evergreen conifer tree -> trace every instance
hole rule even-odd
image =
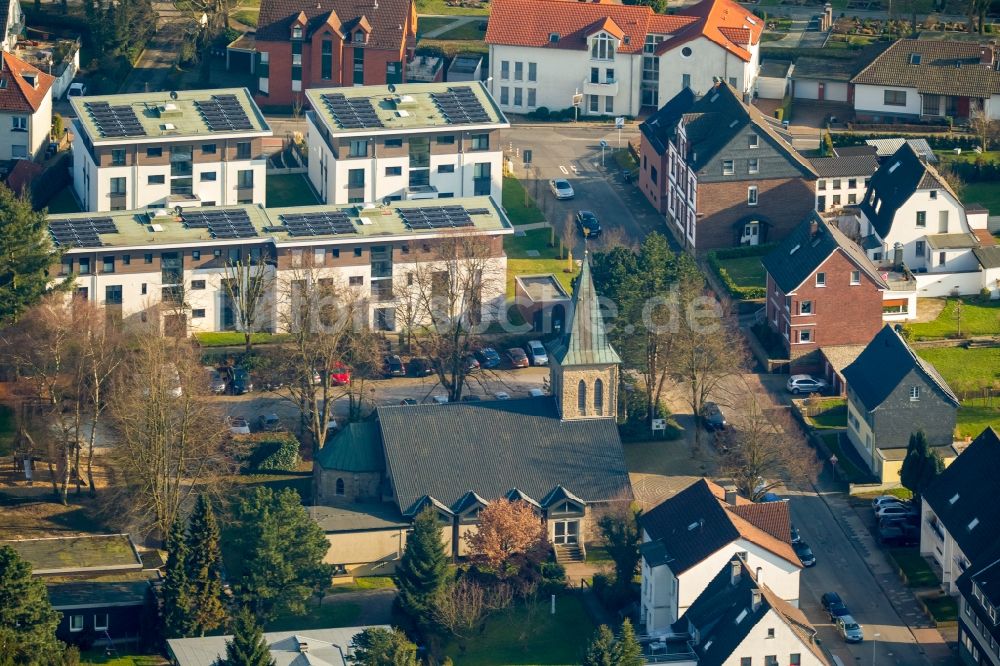
[[[186,564],[187,550],[182,519],[178,515],[167,537],[166,546],[168,551],[164,583],[162,588],[163,608],[163,633],[166,638],[178,638],[192,636],[194,629],[194,624],[191,617],[191,605],[190,586],[187,576]]]
[[[188,583],[190,587],[191,619],[195,632],[204,637],[205,632],[221,627],[226,618],[226,611],[222,599],[221,561],[219,529],[211,503],[203,493],[199,497],[189,522],[187,541],[187,556],[184,564]]]
[[[218,661],[216,666],[275,666],[275,661],[272,657],[261,628],[250,608],[244,607],[236,615],[233,627],[233,638],[226,643],[226,657]]]
[[[445,585],[448,572],[448,565],[441,536],[441,530],[436,513],[429,507],[418,515],[413,524],[413,530],[407,541],[405,550],[397,570],[397,585],[399,589],[399,603],[402,610],[407,613],[422,630],[432,629],[432,620],[434,599]]]
[[[614,655],[615,643],[613,634],[607,625],[601,625],[595,634],[588,648],[583,662],[583,666],[615,666]]]
[[[614,662],[615,666],[643,666],[645,659],[643,658],[641,646],[636,637],[631,621],[627,617],[623,622],[614,650]]]
[[[52,609],[44,581],[32,577],[30,564],[22,558],[12,547],[4,545],[0,547],[0,663],[7,661],[13,664],[35,664],[62,663],[62,644],[56,639],[55,632],[60,620],[60,613]]]
[[[6,324],[16,319],[26,309],[37,302],[49,289],[50,277],[48,273],[54,262],[59,262],[59,253],[55,252],[49,236],[45,212],[34,211],[31,201],[25,197],[16,196],[6,185],[0,185],[0,323]]]

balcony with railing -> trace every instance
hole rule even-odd
[[[638,638],[642,650],[643,658],[646,664],[669,664],[694,666],[699,662],[689,635],[679,635],[662,637],[655,637],[641,634]]]
[[[605,81],[601,82],[590,79],[585,79],[582,84],[582,92],[586,95],[613,96],[617,96],[619,89],[619,83],[617,79],[605,79]]]

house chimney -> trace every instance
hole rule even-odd
[[[724,498],[726,503],[731,506],[736,506],[738,497],[737,492],[737,488],[733,485],[728,485],[723,488],[724,492]]]
[[[731,561],[731,585],[735,586],[739,583],[741,576],[742,564],[739,559],[735,559]]]
[[[990,68],[993,68],[995,55],[992,45],[982,45],[980,48],[980,64],[984,65]]]
[[[902,268],[903,260],[903,247],[901,243],[897,242],[894,246],[893,251],[893,265],[896,270],[900,270]]]
[[[815,220],[810,221],[810,238],[815,238],[819,231],[819,223]]]
[[[298,651],[303,654],[309,653],[308,652],[309,647],[307,642],[301,638],[297,638],[298,647]]]
[[[762,599],[762,592],[758,589],[754,589],[752,592],[751,608],[754,613],[760,608]]]
[[[762,583],[762,577],[763,571],[762,567],[757,567],[755,573],[755,577],[758,584]]]

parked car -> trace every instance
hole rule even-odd
[[[430,360],[424,357],[413,357],[407,364],[407,371],[409,375],[416,377],[425,377],[434,374],[434,368]]]
[[[545,391],[541,389],[537,388],[533,388],[529,390],[529,397],[545,397],[546,395]]]
[[[231,434],[238,435],[248,435],[251,433],[249,424],[246,419],[239,417],[227,417],[227,421]]]
[[[860,625],[854,619],[851,615],[837,616],[835,621],[837,629],[845,642],[852,643],[862,642],[864,638],[863,631]]]
[[[247,369],[241,367],[233,369],[230,384],[230,390],[233,395],[241,395],[253,391],[253,385],[250,373]]]
[[[724,414],[718,404],[713,402],[707,402],[703,404],[701,412],[701,420],[706,430],[710,432],[725,430],[728,425]]]
[[[882,506],[898,504],[903,504],[904,501],[892,495],[881,495],[872,500],[872,508],[876,510],[880,509]]]
[[[417,400],[412,398],[405,398],[400,401],[400,405],[405,405],[410,406],[419,404]]]
[[[518,347],[507,349],[507,355],[513,368],[524,368],[529,366],[529,360],[524,350]]]
[[[440,405],[449,403],[449,398],[444,395],[432,395],[432,401],[436,404]]]
[[[801,537],[797,529],[794,525],[790,525],[790,539],[792,544],[795,544],[801,542]]]
[[[800,540],[799,542],[793,544],[793,549],[804,567],[813,567],[816,563],[816,558],[813,552],[806,542]]]
[[[900,516],[917,515],[917,509],[913,506],[902,504],[888,504],[878,509],[877,509],[875,514],[878,521],[890,516]]]
[[[587,238],[596,238],[601,235],[602,229],[599,221],[596,215],[592,211],[582,210],[576,214],[576,225],[579,232]]]
[[[350,381],[350,371],[344,363],[338,361],[331,370],[330,375],[330,381],[333,386],[342,386],[348,384]]]
[[[821,597],[821,603],[824,609],[830,618],[831,622],[836,621],[836,618],[841,616],[850,615],[848,608],[837,592],[826,592]]]
[[[461,401],[464,402],[472,402],[481,401],[481,396],[474,394],[469,394],[462,396]]]
[[[501,364],[501,358],[498,352],[492,347],[484,347],[476,352],[476,356],[480,362],[480,367],[486,369],[498,368]]]
[[[919,543],[920,538],[918,526],[898,521],[892,521],[880,526],[878,532],[878,536],[881,543],[898,547],[911,546]]]
[[[526,346],[529,357],[532,365],[537,366],[547,366],[549,362],[546,349],[540,341],[536,340],[529,340]]]
[[[462,357],[462,366],[463,370],[466,374],[475,372],[480,369],[480,363],[473,354],[469,354]]]
[[[219,394],[224,393],[226,389],[226,381],[224,376],[218,370],[209,367],[204,369],[208,377],[209,389],[212,393]]]
[[[494,398],[497,400],[510,400],[511,396],[506,392],[502,391],[494,392]]]
[[[561,200],[573,199],[575,195],[573,188],[567,180],[563,179],[554,179],[549,181],[549,186],[556,199]]]
[[[384,375],[387,377],[401,377],[406,375],[406,367],[401,358],[397,355],[389,355],[385,357],[384,368]]]
[[[73,97],[83,97],[87,95],[87,85],[81,82],[72,82],[69,87],[66,94],[66,98]]]
[[[275,432],[284,429],[277,414],[271,413],[269,414],[261,415],[258,419],[258,426],[261,431],[270,432]]]
[[[790,377],[786,384],[787,390],[796,395],[804,393],[821,393],[826,390],[828,385],[825,380],[818,378],[814,378],[809,375],[797,374]]]

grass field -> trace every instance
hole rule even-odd
[[[967,183],[962,189],[962,200],[967,205],[975,203],[982,205],[989,210],[991,215],[1000,215],[1000,187],[995,183],[982,182],[978,183]]]
[[[317,199],[305,175],[301,174],[280,174],[267,176],[266,206],[271,207],[302,206],[320,203]]]
[[[80,666],[87,666],[100,664],[106,666],[159,666],[169,664],[162,657],[154,655],[128,655],[120,656],[115,658],[109,657],[105,654],[104,648],[94,648],[81,654]],[[123,651],[120,647],[119,654]]]
[[[216,347],[241,346],[245,344],[243,333],[231,331],[222,331],[220,332],[203,332],[193,334],[196,340],[201,347]],[[253,333],[251,337],[251,341],[253,345],[285,342],[291,337],[285,334]]]
[[[918,355],[932,364],[955,391],[975,391],[985,387],[995,386],[1000,377],[1000,348],[975,347],[967,349],[960,347],[950,347],[918,350]],[[969,436],[976,437],[988,426],[1000,426],[1000,399],[971,398],[963,401],[957,415],[957,426],[961,437]]]
[[[932,587],[940,584],[940,581],[925,559],[921,555],[917,549],[909,548],[895,548],[889,550],[890,556],[906,576],[908,587],[914,588],[921,587]]]
[[[470,53],[484,55],[488,54],[488,48],[486,44],[482,39],[472,40],[454,40],[432,39],[424,39],[419,42],[418,52],[420,48],[439,50],[448,57],[453,57],[460,53]]]
[[[957,622],[958,616],[958,607],[955,599],[947,595],[943,595],[935,597],[926,597],[922,600],[935,621],[939,623],[952,623]]]
[[[915,339],[927,339],[955,337],[959,332],[958,303],[962,301],[961,314],[961,332],[962,336],[995,335],[1000,334],[1000,300],[988,301],[983,302],[973,298],[947,299],[946,305],[934,321],[906,325]]]
[[[256,28],[258,25],[259,9],[241,9],[233,14],[233,18],[243,24],[251,28]]]
[[[514,298],[514,279],[515,275],[553,273],[567,291],[571,292],[571,281],[575,274],[563,272],[568,265],[568,260],[559,258],[559,247],[549,248],[550,230],[544,229],[527,231],[524,236],[505,236],[504,247],[508,257],[507,264],[507,297]],[[528,257],[527,252],[534,249],[539,252],[539,257]]]
[[[266,631],[285,631],[342,627],[353,626],[361,612],[361,608],[359,604],[349,602],[345,603],[327,601],[319,607],[310,604],[303,615],[281,615],[265,626]]]
[[[847,414],[846,401],[843,399],[835,399],[822,401],[822,409],[823,410],[808,418],[812,425],[818,429],[833,428],[844,428],[847,424]]]
[[[382,589],[395,589],[396,586],[393,578],[386,576],[370,576],[356,578],[352,583],[335,585],[330,589],[330,593],[335,594],[367,590]]]
[[[489,5],[479,8],[455,7],[448,6],[444,0],[419,0],[416,4],[418,14],[439,15],[465,15],[488,16],[489,12]],[[427,19],[418,19],[418,27],[420,22]]]
[[[726,269],[738,287],[766,287],[766,274],[762,264],[762,256],[748,256],[723,259],[719,258],[715,259],[721,267]]]
[[[502,203],[512,223],[516,225],[537,223],[545,221],[545,217],[532,198],[526,194],[524,187],[516,177],[510,176],[504,176],[502,183]]]
[[[451,18],[443,17],[430,16],[428,17],[419,17],[417,25],[418,29],[417,39],[420,40],[425,33],[441,28],[454,22],[456,17]]]
[[[485,620],[485,630],[466,639],[454,639],[446,648],[446,653],[457,664],[468,666],[559,665],[579,664],[595,629],[594,625],[578,597],[574,595],[563,595],[556,599],[556,615],[551,615],[548,600],[529,606],[517,605]]]
[[[865,470],[859,469],[844,452],[840,444],[841,438],[838,433],[824,433],[820,435],[830,452],[838,458],[837,469],[840,475],[845,478],[849,482],[857,483],[870,481],[872,475]],[[845,442],[846,447],[851,445]]]
[[[486,24],[486,20],[481,21],[474,21],[465,23],[445,32],[436,38],[444,40],[474,41],[479,40],[483,40],[485,34]]]

